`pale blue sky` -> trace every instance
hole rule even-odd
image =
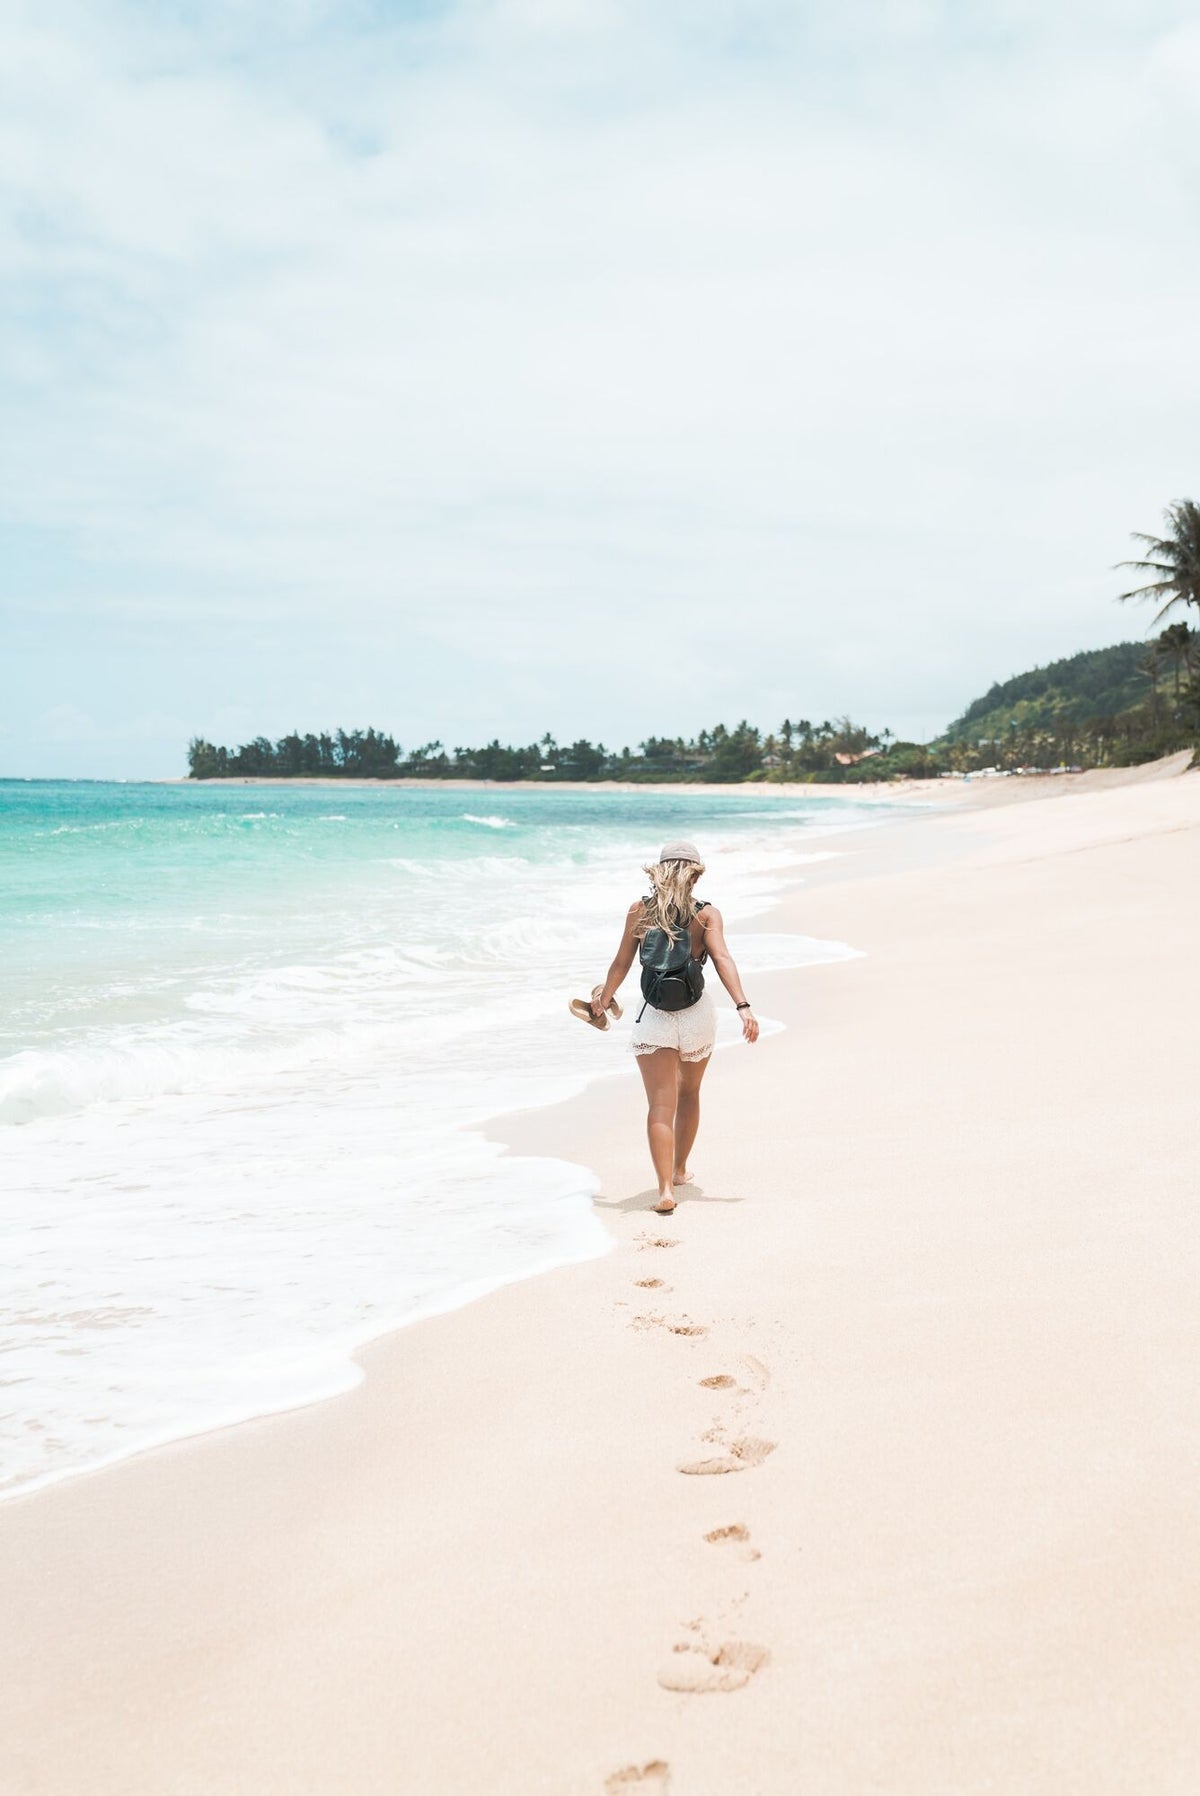
[[[169,7],[8,0],[0,8],[0,599],[5,617],[0,772],[170,775],[182,771],[185,741],[375,722],[409,743],[585,733],[614,744],[715,723],[843,713],[918,737],[932,733],[997,676],[1144,630],[1150,617],[1112,604],[1130,529],[1153,528],[1168,500],[1197,493],[1200,27],[1181,3],[888,0],[817,6],[757,0],[486,0],[409,7],[302,0]]]

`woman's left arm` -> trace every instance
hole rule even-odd
[[[714,905],[705,907],[702,918],[705,929],[705,946],[722,983],[736,1005],[746,1041],[753,1044],[759,1037],[759,1024],[748,1004],[736,965],[725,941],[721,913]]]
[[[643,915],[644,908],[642,900],[638,899],[630,906],[620,944],[608,971],[604,984],[593,993],[590,1003],[594,1016],[602,1016],[626,977],[633,963],[637,950],[636,929]]]

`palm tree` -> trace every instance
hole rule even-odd
[[[1192,674],[1196,657],[1197,635],[1185,622],[1169,626],[1159,637],[1157,646],[1163,662],[1172,666],[1175,704],[1177,709],[1180,702],[1180,673]]]
[[[1191,500],[1181,500],[1170,505],[1163,514],[1170,531],[1160,538],[1137,532],[1131,534],[1150,549],[1147,558],[1122,562],[1116,565],[1150,574],[1154,577],[1141,586],[1119,595],[1120,600],[1139,599],[1165,600],[1153,621],[1156,626],[1177,606],[1200,605],[1200,505]]]
[[[1138,670],[1151,681],[1151,725],[1153,733],[1157,736],[1158,726],[1158,684],[1163,668],[1163,654],[1160,640],[1156,640],[1149,645],[1145,655],[1138,665]]]

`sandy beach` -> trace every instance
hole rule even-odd
[[[156,785],[216,789],[237,787],[339,789],[382,789],[399,793],[459,791],[469,793],[537,791],[580,792],[591,794],[676,795],[705,792],[729,795],[738,790],[738,784],[716,784],[700,781],[655,782],[608,779],[593,781],[523,779],[518,781],[478,779],[427,779],[408,777],[389,779],[355,777],[295,776],[285,780],[269,776],[236,775],[219,780],[197,781],[185,776],[151,782]],[[866,798],[900,804],[933,796],[950,803],[970,785],[986,782],[941,778],[885,781],[831,782],[754,781],[754,796],[790,799],[807,797]]]
[[[850,942],[861,958],[756,980],[755,1006],[787,1031],[719,1054],[709,1074],[694,1186],[672,1219],[654,1217],[633,1063],[565,1106],[507,1118],[496,1132],[518,1152],[558,1155],[594,1168],[614,1250],[393,1335],[362,1354],[366,1380],[347,1396],[173,1446],[0,1506],[0,1792],[12,1796],[772,1796],[1087,1796],[1192,1792],[1200,1750],[1198,1503],[1200,1464],[1200,1239],[1195,1210],[1193,961],[1200,860],[1200,780],[1180,758],[1129,773],[954,786],[954,800],[844,841],[765,927]]]

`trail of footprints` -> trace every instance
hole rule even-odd
[[[658,1683],[667,1690],[692,1694],[729,1693],[745,1687],[770,1659],[767,1647],[742,1639],[719,1639],[703,1617],[685,1623],[667,1661],[658,1672]],[[687,1477],[724,1476],[749,1472],[761,1466],[775,1449],[774,1442],[736,1427],[719,1415],[701,1439],[713,1452],[677,1460],[676,1471]],[[697,1380],[703,1388],[739,1399],[733,1412],[736,1420],[761,1397],[769,1381],[769,1369],[758,1357],[747,1354],[740,1357],[741,1378],[724,1371],[711,1373]],[[713,1527],[702,1539],[732,1562],[746,1566],[762,1558],[744,1523],[734,1522]],[[642,1330],[665,1330],[677,1336],[698,1340],[708,1337],[709,1327],[686,1314],[674,1317],[650,1311],[634,1317],[630,1326]],[[609,1779],[609,1791],[638,1788],[666,1791],[669,1772],[664,1763],[656,1761],[646,1768],[630,1767]],[[643,1233],[637,1243],[640,1250],[665,1250],[679,1245],[677,1239]],[[674,1288],[655,1275],[635,1279],[635,1288],[670,1294]]]
[[[713,1628],[703,1616],[685,1623],[656,1679],[664,1690],[690,1695],[728,1694],[745,1687],[770,1660],[768,1647],[742,1638],[722,1638],[724,1626]],[[724,1476],[752,1471],[761,1466],[775,1449],[775,1442],[734,1427],[719,1415],[702,1437],[703,1444],[716,1449],[708,1454],[677,1460],[676,1471],[687,1477]],[[768,1367],[756,1355],[740,1355],[740,1378],[723,1370],[700,1377],[697,1384],[734,1402],[734,1419],[740,1424],[744,1411],[761,1397],[770,1381]],[[641,1765],[630,1764],[612,1772],[604,1783],[605,1796],[669,1796],[671,1781],[669,1764],[656,1758]],[[729,1522],[710,1528],[702,1538],[731,1565],[748,1566],[762,1558],[744,1522]],[[676,1316],[650,1311],[633,1316],[629,1325],[638,1331],[663,1331],[694,1342],[706,1339],[710,1327],[685,1314]],[[645,1232],[635,1240],[639,1251],[660,1252],[678,1247],[679,1239]],[[659,1276],[649,1274],[634,1280],[635,1291],[671,1296],[675,1288]],[[728,1605],[736,1610],[748,1592]]]

